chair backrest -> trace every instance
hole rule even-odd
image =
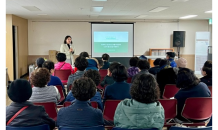
[[[169,130],[212,130],[212,127],[196,128],[192,128],[178,127],[173,126],[169,128],[171,129]]]
[[[71,70],[54,70],[54,76],[56,76],[60,78],[60,80],[68,80],[69,75],[71,75]]]
[[[163,107],[164,108],[165,116],[165,121],[169,119],[174,119],[172,118],[176,117],[177,113],[177,100],[175,99],[160,99],[159,101]]]
[[[113,121],[115,112],[118,104],[119,104],[121,100],[106,100],[105,105],[104,103],[103,117],[105,120]]]
[[[175,96],[175,94],[179,91],[179,87],[178,89],[175,84],[169,84],[165,85],[165,86],[163,94],[163,98],[166,99],[170,99],[170,98]]]
[[[59,130],[104,130],[104,126],[94,126],[92,127],[59,127]]]
[[[182,114],[182,116],[186,118],[186,119],[199,120],[204,120],[210,118],[212,114],[212,98],[210,97],[200,97],[196,98],[190,98],[186,99],[183,109]]]
[[[209,89],[211,93],[211,98],[212,96],[212,86],[208,86]]]
[[[6,126],[6,130],[50,130],[49,125],[45,124],[37,126],[23,127],[16,127],[10,126]]]
[[[97,109],[98,107],[98,106],[97,102],[93,101],[92,100],[91,105],[92,107]],[[71,104],[71,102],[64,102],[63,106],[66,107],[70,106]]]
[[[107,69],[100,69],[99,72],[101,77],[105,77],[107,74]]]
[[[129,78],[128,76],[127,83],[131,83],[132,78],[130,76]]]
[[[61,97],[59,101],[60,102],[64,100],[65,99],[62,86],[58,85],[56,85],[56,87],[58,90],[60,94],[60,98]]]
[[[50,117],[56,121],[57,117],[57,108],[56,103],[52,102],[44,102],[42,103],[33,103],[34,105],[43,106],[44,106],[46,112],[49,116]]]
[[[141,129],[131,129],[121,128],[115,127],[111,130],[158,130],[158,128],[153,128]]]

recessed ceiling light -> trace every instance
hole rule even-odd
[[[205,13],[212,13],[212,10],[208,11],[205,11]]]
[[[188,0],[170,0],[173,2],[186,2],[190,0]]]
[[[91,7],[91,11],[94,12],[101,12],[103,9],[103,7]]]
[[[134,17],[136,18],[143,18],[149,16],[147,15],[140,15],[138,16]]]
[[[40,9],[34,6],[21,6],[24,8],[30,11],[42,11]]]
[[[94,1],[108,1],[106,0],[91,0]]]
[[[170,7],[158,7],[156,8],[155,8],[149,11],[150,12],[158,12],[168,9]]]
[[[185,16],[179,18],[181,19],[186,19],[196,17],[198,15],[189,15]]]

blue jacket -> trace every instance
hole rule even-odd
[[[65,93],[65,89],[64,86],[61,81],[60,78],[59,78],[56,76],[50,75],[50,83],[49,81],[48,86],[52,86],[61,85],[64,93]],[[66,94],[65,95],[66,97]]]
[[[93,126],[104,125],[104,121],[103,116],[101,110],[93,108],[87,101],[82,101],[76,100],[75,103],[67,107],[64,107],[59,110],[57,117],[57,126],[74,127],[89,127]]]
[[[124,81],[122,82],[116,82],[113,84],[106,87],[105,90],[103,102],[104,102],[109,99],[114,100],[122,100],[126,98],[130,98],[129,99],[131,98],[130,91],[130,86],[131,88],[130,84],[129,84]]]
[[[177,99],[177,118],[181,120],[185,120],[184,119],[181,115],[182,110],[184,105],[187,98],[196,97],[210,97],[211,95],[210,91],[206,84],[202,82],[201,81],[198,85],[193,87],[189,88],[180,89],[176,95],[175,94],[175,99]]]
[[[104,61],[104,64],[102,68],[100,69],[108,69],[110,65],[111,64],[107,61]]]
[[[173,69],[173,67],[177,67],[177,65],[175,61],[173,60],[175,59],[169,59],[170,63],[170,65]]]
[[[87,70],[92,69],[93,70],[97,70],[98,72],[97,63],[94,59],[87,59],[88,63],[88,65],[86,69]]]
[[[98,92],[96,92],[95,96],[90,99],[90,101],[94,101],[98,103],[98,108],[102,110],[103,110],[103,105],[101,99],[101,94]],[[69,92],[65,100],[66,101],[74,101],[75,99],[75,98],[72,93],[72,91],[69,91]]]

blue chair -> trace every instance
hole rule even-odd
[[[37,126],[23,127],[16,127],[10,126],[6,126],[6,130],[50,130],[50,129],[49,125],[45,124]]]
[[[154,128],[142,129],[131,129],[121,128],[115,127],[111,130],[158,130],[158,128]]]
[[[104,130],[104,126],[100,126],[86,127],[64,127],[60,126],[59,129],[60,130]]]
[[[212,127],[198,128],[190,128],[178,127],[174,127],[174,126],[169,129],[171,130],[212,130]]]

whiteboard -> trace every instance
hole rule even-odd
[[[210,32],[196,32],[195,45],[195,74],[201,74],[201,69],[203,66],[205,62],[206,60],[207,62],[207,50],[210,43]]]

